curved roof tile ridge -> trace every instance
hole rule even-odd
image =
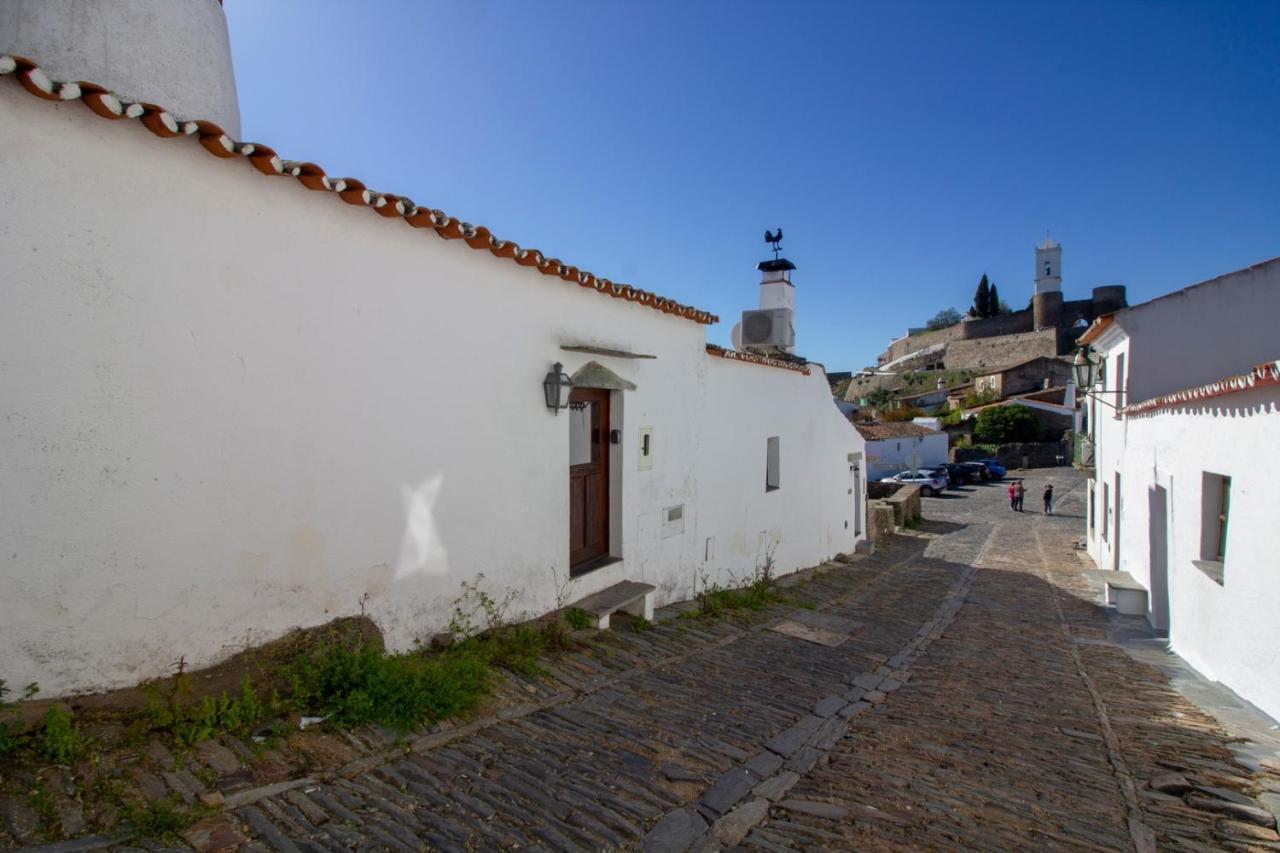
[[[610,296],[706,325],[719,322],[716,315],[634,287],[610,281],[529,248],[496,237],[484,226],[477,226],[452,218],[442,211],[419,206],[405,196],[371,190],[356,177],[334,178],[316,163],[284,159],[265,144],[233,140],[219,125],[208,120],[179,118],[160,105],[131,102],[101,86],[87,81],[65,82],[52,80],[35,61],[21,56],[0,54],[0,76],[12,75],[32,96],[51,101],[79,100],[96,115],[107,120],[137,119],[158,138],[193,136],[209,154],[223,159],[244,158],[263,175],[292,177],[309,190],[332,192],[349,204],[369,207],[385,218],[399,218],[416,228],[430,228],[443,239],[462,239],[471,249],[489,251],[492,255]]]

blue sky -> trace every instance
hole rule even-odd
[[[1004,3],[487,2],[226,0],[245,137],[444,211],[606,277],[648,288],[720,315],[709,339],[725,344],[741,309],[755,307],[763,230],[783,226],[785,254],[796,263],[798,351],[836,371],[869,364],[889,340],[948,306],[964,310],[983,271],[1013,307],[1024,307],[1033,286],[1033,246],[1049,232],[1063,244],[1064,293],[1072,299],[1103,283],[1127,284],[1132,303],[1280,254],[1280,2]]]

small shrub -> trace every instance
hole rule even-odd
[[[474,644],[465,643],[442,654],[431,657],[418,652],[388,654],[367,644],[352,648],[333,646],[295,662],[292,668],[293,699],[299,708],[325,717],[342,726],[376,722],[405,732],[419,724],[460,714],[475,707],[489,691],[489,657]]]
[[[44,757],[58,764],[70,764],[79,758],[84,752],[86,745],[86,740],[82,733],[75,727],[73,717],[69,712],[58,706],[52,706],[47,713],[38,736],[39,751]]]
[[[651,630],[654,626],[651,621],[641,616],[631,618],[631,630],[636,633],[642,633]]]

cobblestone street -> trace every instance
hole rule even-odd
[[[644,632],[618,628],[554,663],[550,679],[519,684],[525,696],[489,717],[365,753],[331,776],[288,779],[228,797],[228,811],[187,833],[187,841],[205,851],[248,840],[248,850],[439,849],[874,849],[1280,849],[1269,814],[1280,788],[1276,765],[1253,774],[1233,757],[1225,730],[1172,689],[1160,670],[1136,661],[1118,644],[1087,559],[1071,548],[1082,532],[1083,484],[1072,471],[1056,468],[1057,515],[1039,513],[1040,474],[1028,474],[1028,513],[1011,513],[1002,484],[978,485],[924,501],[926,522],[870,556],[817,568],[784,589],[788,599],[747,620],[669,619]],[[824,645],[770,630],[781,619],[851,637],[837,646]]]

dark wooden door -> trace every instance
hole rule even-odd
[[[569,412],[570,430],[570,555],[571,573],[589,568],[590,563],[608,555],[609,513],[608,439],[609,433],[609,391],[594,389],[575,389],[571,392]]]

